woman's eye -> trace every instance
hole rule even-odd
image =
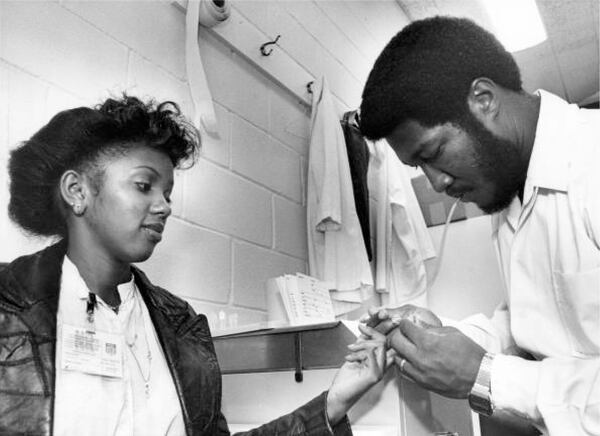
[[[150,191],[151,187],[150,183],[142,182],[136,182],[136,185],[141,192],[146,192]]]

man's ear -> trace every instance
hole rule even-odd
[[[477,119],[485,125],[495,119],[499,112],[500,107],[499,92],[498,86],[491,80],[485,77],[475,79],[471,84],[467,100],[470,111]]]
[[[60,177],[60,192],[62,199],[67,203],[67,208],[72,210],[74,214],[78,216],[82,215],[85,211],[89,194],[88,186],[85,175],[74,170],[68,170]]]

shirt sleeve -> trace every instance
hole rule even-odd
[[[341,184],[340,161],[343,157],[341,147],[344,146],[343,152],[346,153],[343,132],[336,114],[327,85],[325,83],[320,98],[315,108],[316,112],[311,130],[310,149],[310,173],[311,181],[315,187],[317,205],[316,212],[316,226],[318,231],[336,231],[340,229],[342,223]]]
[[[546,429],[550,435],[589,435],[600,436],[600,358],[596,357],[586,359],[567,357],[550,357],[539,361],[529,360],[519,356],[524,353],[517,347],[510,333],[510,319],[506,304],[500,304],[491,319],[479,314],[458,322],[444,319],[444,324],[456,327],[488,351],[496,354],[492,364],[491,375],[491,394],[496,413],[506,413],[524,418]]]
[[[482,347],[487,351],[491,353],[518,354],[521,352],[516,345],[510,331],[510,315],[506,303],[501,303],[495,310],[491,319],[481,314],[477,314],[469,317],[461,321],[455,321],[448,319],[442,319],[444,325],[455,327]]]
[[[600,435],[600,356],[592,355],[585,357],[549,357],[539,361],[529,361],[515,356],[497,355],[493,361],[491,375],[491,393],[496,409],[525,417],[545,427],[549,435]],[[583,206],[582,214],[584,227],[592,243],[600,250],[600,196],[597,191],[600,181],[600,174],[595,168],[587,173],[588,182],[581,198]],[[594,157],[589,162],[597,162],[600,157],[600,150],[595,143]],[[591,282],[589,290],[598,292],[597,282]]]
[[[550,435],[600,435],[600,357],[591,355],[586,358],[568,357],[549,357],[539,361],[529,361],[515,356],[497,355],[493,361],[491,375],[491,389],[492,399],[497,410],[525,417],[545,428]],[[584,224],[591,241],[600,251],[600,197],[596,192],[600,182],[600,175],[595,174],[585,196]],[[597,288],[597,282],[590,281],[590,292]]]
[[[546,428],[550,435],[600,435],[600,358],[583,359],[573,358],[549,358],[539,361],[530,361],[514,356],[496,355],[492,364],[491,379],[491,390],[492,400],[497,411],[508,412],[528,419]]]
[[[598,193],[598,187],[600,187],[600,172],[596,172],[593,177],[593,179],[587,188],[585,205],[584,208],[584,225],[590,238],[598,250],[600,250],[600,196]],[[600,152],[598,152],[598,158],[600,161]]]

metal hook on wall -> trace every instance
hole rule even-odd
[[[266,48],[267,46],[272,45],[277,43],[281,36],[282,35],[277,35],[277,38],[276,36],[275,40],[267,42],[261,45],[260,48],[261,54],[264,56],[268,56],[272,53],[273,49],[272,48],[268,50]]]
[[[313,87],[314,81],[311,81],[306,84],[307,91],[309,94],[313,94]]]

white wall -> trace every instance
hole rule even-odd
[[[201,53],[217,111],[221,141],[205,138],[203,156],[193,169],[177,174],[173,215],[154,257],[144,267],[153,281],[188,299],[197,310],[206,313],[213,322],[219,310],[237,314],[239,324],[265,320],[264,279],[287,272],[306,271],[305,210],[305,182],[309,123],[308,108],[288,92],[276,86],[205,28],[200,33]],[[192,112],[185,71],[183,11],[168,1],[0,1],[0,164],[5,168],[9,150],[41,127],[59,110],[82,105],[94,105],[110,94],[125,90],[134,95],[175,100],[187,115]],[[233,7],[270,40],[269,35],[282,34],[279,49],[315,77],[326,73],[341,111],[358,106],[363,83],[374,60],[386,41],[408,21],[394,0],[338,2],[320,1],[237,1]],[[10,223],[6,215],[8,196],[6,170],[0,171],[0,261],[7,261],[21,254],[32,252],[47,242],[27,239]]]

